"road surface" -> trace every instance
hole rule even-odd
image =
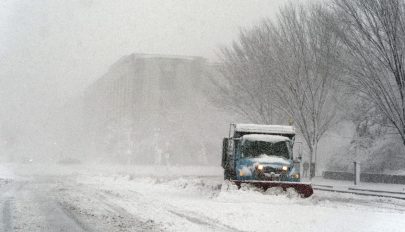
[[[0,216],[0,231],[50,231],[48,232],[63,231],[75,232],[84,231],[160,231],[151,221],[143,221],[130,214],[124,209],[109,202],[108,198],[113,197],[103,192],[98,192],[92,189],[79,184],[72,177],[48,176],[35,176],[27,180],[10,181],[0,186],[1,193],[0,202],[1,209]],[[86,207],[80,208],[84,201]]]
[[[159,231],[270,231],[274,230],[291,231],[400,231],[405,227],[405,200],[400,200],[332,193],[316,193],[308,199],[302,199],[290,194],[273,192],[262,193],[249,189],[234,190],[234,186],[222,182],[220,176],[170,176],[158,177],[125,172],[71,172],[67,173],[37,172],[29,175],[27,170],[24,175],[17,175],[12,178],[0,180],[0,231]]]

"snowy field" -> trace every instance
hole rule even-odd
[[[28,164],[23,166],[1,165],[0,178],[7,181],[0,185],[2,211],[0,229],[7,231],[185,231],[354,231],[405,231],[405,201],[392,199],[315,191],[314,195],[306,199],[301,199],[293,192],[281,193],[275,189],[265,192],[258,191],[245,186],[238,191],[233,185],[222,181],[222,169],[214,167],[168,167],[152,166],[148,167],[108,166],[42,166]]]

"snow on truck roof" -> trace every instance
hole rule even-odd
[[[253,134],[250,134],[242,136],[242,140],[245,141],[258,141],[275,143],[284,141],[288,141],[291,140],[287,137],[275,135],[254,134]]]
[[[235,131],[237,132],[241,132],[260,133],[268,133],[287,134],[295,134],[295,129],[293,126],[277,125],[268,125],[250,124],[235,124]]]

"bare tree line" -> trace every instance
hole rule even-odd
[[[345,47],[346,60],[345,69],[348,77],[344,79],[349,87],[356,89],[359,95],[368,99],[389,122],[387,126],[394,127],[397,132],[405,144],[405,27],[405,2],[402,0],[376,0],[370,1],[362,0],[358,1],[336,0],[333,9],[337,18],[341,19],[334,28]]]
[[[377,109],[379,113],[387,118],[388,126],[394,127],[405,143],[405,20],[405,4],[403,0],[335,0],[326,4],[315,3],[306,6],[289,4],[281,8],[276,20],[265,20],[254,28],[242,30],[238,39],[232,45],[221,50],[222,58],[221,71],[227,82],[221,86],[221,98],[226,106],[253,122],[269,124],[285,123],[291,121],[299,130],[310,152],[310,163],[315,163],[318,143],[327,130],[338,121],[336,112],[339,104],[344,100],[343,89],[352,89],[356,96],[366,99],[365,103]]]

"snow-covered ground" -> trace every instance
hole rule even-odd
[[[9,187],[7,198],[0,194],[2,212],[11,212],[12,216],[3,228],[12,228],[16,231],[51,231],[57,227],[57,222],[64,222],[65,228],[71,226],[73,231],[87,230],[92,231],[273,231],[277,230],[288,231],[402,231],[405,226],[405,201],[386,198],[314,191],[314,195],[306,199],[301,199],[292,192],[282,193],[275,189],[265,192],[258,191],[245,186],[238,190],[233,185],[222,181],[221,169],[214,167],[161,167],[95,166],[91,167],[47,166],[26,165],[17,167],[14,188]],[[47,208],[56,208],[55,220],[46,219],[49,215]],[[45,219],[47,226],[37,227]],[[29,215],[24,209],[30,209]],[[3,216],[0,220],[8,217]]]
[[[344,188],[348,189],[350,188],[363,189],[367,189],[380,191],[384,191],[397,192],[403,194],[405,194],[405,185],[399,184],[377,183],[361,182],[355,185],[353,181],[334,180],[330,179],[325,179],[320,177],[316,177],[312,179],[312,183],[316,185],[319,185],[332,186],[336,188]]]
[[[206,224],[211,229],[225,229],[247,231],[271,231],[276,230],[293,231],[398,231],[405,226],[404,216],[405,202],[400,202],[372,197],[364,197],[320,192],[308,199],[301,199],[292,194],[284,194],[274,195],[278,192],[262,193],[248,188],[240,190],[231,185],[224,185],[220,188],[220,183],[217,179],[205,178],[178,178],[174,179],[148,178],[131,179],[127,177],[102,177],[98,176],[83,180],[85,184],[92,185],[119,195],[128,196],[128,192],[135,192],[143,198],[147,203],[143,209],[136,204],[132,205],[126,203],[132,196],[115,199],[115,203],[124,207],[135,214],[148,218],[153,214],[153,220],[167,226],[165,229],[186,231],[207,230]]]
[[[15,165],[8,163],[2,164],[0,164],[0,179],[14,179],[15,177],[14,173],[15,167]]]

